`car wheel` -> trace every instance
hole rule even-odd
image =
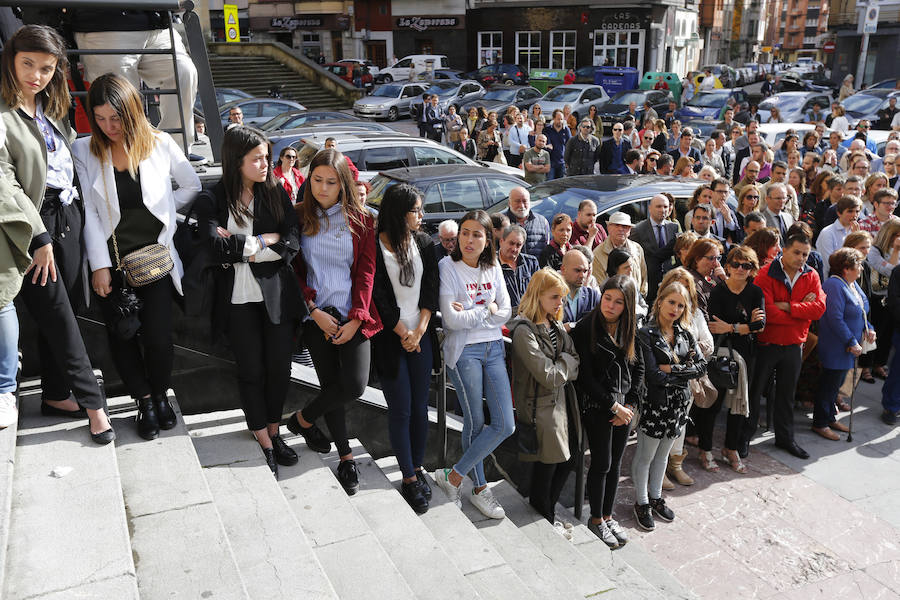
[[[510,86],[514,85],[515,83],[512,79],[508,79],[504,81],[504,83],[505,85]]]
[[[389,74],[385,74],[383,78],[383,79],[385,83],[389,83],[393,82],[393,79],[391,75]]]
[[[388,112],[387,117],[388,121],[392,122],[397,120],[399,116],[399,112],[397,108],[398,107],[391,107]]]

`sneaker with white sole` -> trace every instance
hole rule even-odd
[[[588,529],[604,542],[610,549],[615,549],[619,547],[619,542],[616,536],[611,531],[605,521],[601,519],[599,523],[595,523],[593,520],[589,520],[588,525]]]
[[[4,393],[0,395],[0,429],[5,428],[17,422],[18,416],[15,395],[12,393]]]
[[[609,530],[618,541],[620,546],[624,545],[628,542],[628,538],[627,534],[620,524],[615,520],[615,519],[609,518],[611,519],[606,520],[606,524]]]
[[[573,535],[571,523],[563,523],[559,521],[555,521],[553,524],[555,531],[567,540],[572,542],[574,537]]]
[[[471,503],[485,516],[494,519],[501,519],[505,518],[505,511],[493,495],[490,488],[486,487],[477,494],[473,488],[470,498]]]
[[[433,473],[433,478],[437,486],[441,488],[451,502],[452,502],[460,509],[462,508],[461,493],[461,485],[458,487],[453,485],[449,480],[449,473],[453,470],[448,468],[438,469]]]

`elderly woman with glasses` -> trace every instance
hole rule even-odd
[[[292,204],[296,204],[299,192],[304,182],[304,178],[300,171],[296,166],[298,158],[297,150],[291,146],[287,146],[280,152],[278,164],[273,170],[273,174],[277,180],[281,183],[291,200]]]

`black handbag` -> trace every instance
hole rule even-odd
[[[727,338],[727,345],[729,352],[727,356],[722,356],[718,355],[718,350],[721,344],[721,338],[717,344],[712,356],[708,362],[707,369],[707,375],[709,379],[716,388],[729,390],[738,388],[738,381],[739,367],[737,362],[734,358],[734,353],[731,341],[731,336],[727,334],[723,337]]]
[[[112,307],[113,316],[110,327],[114,335],[123,340],[129,340],[135,337],[141,325],[139,313],[143,305],[142,301],[131,287],[124,280],[120,273],[121,285],[115,287],[108,297]]]

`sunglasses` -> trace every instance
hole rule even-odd
[[[645,160],[649,162],[656,162],[657,160],[657,158],[651,157],[647,157]]]
[[[737,262],[734,262],[730,263],[733,268],[736,268],[748,271],[752,270],[753,266],[751,263]]]
[[[747,198],[756,200],[760,199],[760,196],[758,195],[748,195],[744,198]]]
[[[284,156],[284,157],[292,160],[297,159],[297,155],[293,154],[289,154]]]
[[[624,130],[623,128],[613,128],[613,131],[616,132],[620,132]]]

